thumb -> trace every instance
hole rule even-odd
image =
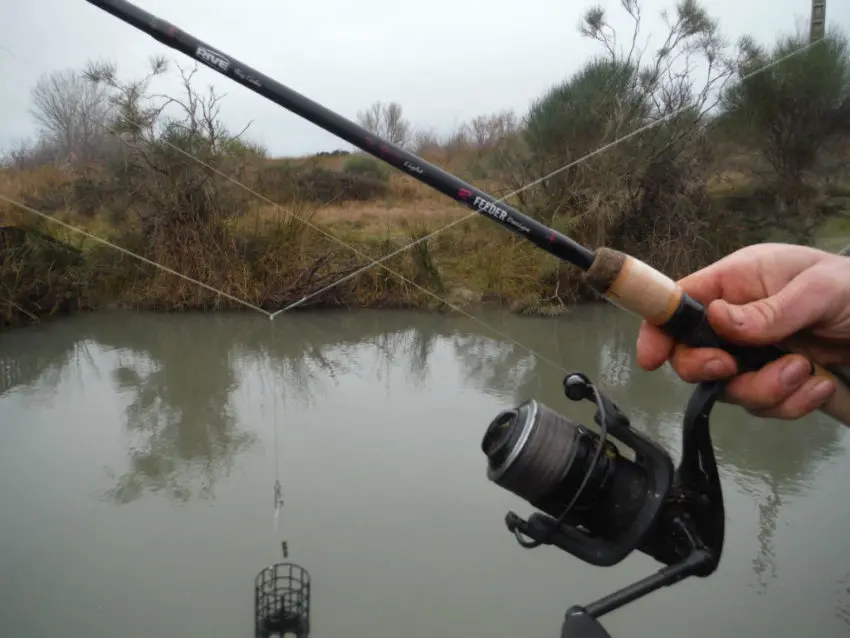
[[[829,294],[823,294],[822,283],[813,268],[802,272],[774,295],[742,305],[731,304],[722,300],[716,300],[708,307],[708,319],[719,334],[727,339],[744,344],[763,345],[776,343],[821,320],[828,311],[832,301]]]

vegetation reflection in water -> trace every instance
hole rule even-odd
[[[101,496],[123,507],[155,493],[178,505],[196,501],[215,502],[217,486],[225,484],[239,456],[257,454],[291,431],[293,410],[304,416],[321,402],[337,401],[342,411],[356,409],[345,401],[352,378],[388,393],[399,391],[398,374],[410,392],[430,386],[443,369],[440,358],[451,358],[462,386],[444,401],[460,404],[473,395],[489,396],[494,404],[507,405],[533,396],[589,424],[591,412],[559,402],[561,373],[521,348],[492,338],[465,318],[404,312],[371,312],[304,314],[270,321],[243,315],[90,315],[30,329],[0,339],[0,417],[5,429],[23,426],[5,421],[3,404],[17,397],[34,397],[33,405],[49,401],[49,394],[69,379],[107,378],[124,404],[124,469],[104,468],[112,484]],[[840,514],[840,484],[822,479],[827,473],[847,476],[843,429],[818,416],[790,423],[752,419],[729,405],[715,410],[712,431],[726,491],[730,546],[745,545],[755,538],[755,551],[748,556],[749,585],[764,595],[773,587],[793,591],[793,582],[808,565],[813,570],[805,577],[834,615],[850,624],[850,607],[847,602],[850,574],[839,573],[841,561],[829,553],[842,550],[835,540],[841,533],[824,531],[829,526],[847,529],[850,519]],[[679,422],[690,390],[667,369],[649,374],[638,370],[632,358],[636,325],[632,318],[604,307],[586,307],[560,319],[521,318],[496,312],[484,319],[570,369],[581,369],[601,384],[631,417],[634,425],[678,454]],[[284,455],[285,492],[309,491],[310,478],[304,477],[304,487],[285,471],[294,447],[285,441],[264,456]],[[783,552],[783,528],[813,547],[809,559]],[[247,401],[259,409],[261,423],[247,423],[239,407]],[[742,566],[726,564],[714,578],[733,582]],[[479,436],[487,422],[451,424]],[[663,610],[665,594],[656,594],[647,606]],[[379,407],[361,417],[351,413],[352,426],[381,412]],[[411,414],[409,418],[427,429],[429,414]],[[747,528],[745,509],[757,510],[755,526]],[[113,354],[114,369],[104,369],[105,353]],[[501,509],[492,512],[493,526],[500,526]],[[564,579],[568,581],[572,559],[566,558]],[[560,620],[555,615],[547,621],[555,632]],[[504,552],[517,551],[506,536]],[[832,549],[817,550],[818,541]]]

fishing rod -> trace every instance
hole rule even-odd
[[[590,287],[607,300],[658,327],[678,341],[691,346],[718,348],[729,352],[737,361],[741,372],[754,371],[790,352],[778,346],[741,346],[722,339],[708,322],[705,308],[670,278],[637,258],[603,246],[594,251],[504,203],[498,203],[492,196],[408,151],[382,138],[184,31],[125,0],[85,0],[144,32],[160,42],[197,60],[203,64],[355,146],[524,238],[550,254],[574,265],[584,271],[582,278]],[[812,362],[812,375],[831,379],[838,389],[820,409],[845,425],[850,425],[850,381],[841,373]]]
[[[637,550],[664,565],[656,572],[587,605],[574,605],[565,612],[561,638],[611,638],[597,619],[652,592],[693,576],[705,578],[717,570],[724,546],[725,516],[722,488],[709,429],[709,415],[726,382],[717,381],[697,383],[683,415],[681,453],[678,467],[662,447],[631,427],[627,416],[580,371],[565,375],[562,388],[568,400],[593,402],[599,434],[532,399],[499,413],[487,427],[480,445],[487,459],[487,478],[541,510],[524,519],[509,511],[505,518],[506,526],[522,547],[554,546],[592,565],[613,566]],[[708,322],[705,309],[670,278],[630,255],[604,247],[591,250],[411,153],[383,139],[165,21],[123,0],[86,0],[96,6],[335,135],[514,232],[549,253],[582,269],[584,281],[605,299],[661,328],[675,339],[692,346],[722,348],[737,358],[741,371],[756,370],[789,352],[777,346],[745,347],[722,340]],[[850,379],[812,362],[812,374],[834,380],[838,390],[820,410],[850,427]]]
[[[719,348],[729,352],[737,361],[740,372],[754,371],[790,352],[775,345],[753,347],[735,344],[721,338],[709,323],[703,305],[689,295],[672,279],[637,258],[613,249],[602,247],[592,250],[491,196],[476,187],[369,131],[190,34],[125,0],[85,0],[168,46],[183,53],[416,179],[531,242],[548,253],[581,268],[583,281],[608,301],[658,327],[679,342],[695,347]],[[812,361],[812,375],[831,379],[838,389],[821,408],[823,412],[850,426],[850,380],[837,370],[830,370]]]

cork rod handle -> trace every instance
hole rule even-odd
[[[595,261],[583,275],[584,281],[605,298],[621,308],[641,317],[651,324],[658,326],[678,341],[696,347],[708,347],[724,349],[735,357],[741,369],[748,371],[756,370],[792,351],[776,346],[748,347],[730,343],[720,338],[708,322],[705,309],[701,304],[686,294],[676,282],[647,264],[622,252],[607,248],[596,249]],[[840,370],[831,370],[812,361],[813,376],[831,379],[836,385],[836,391],[819,410],[850,427],[850,388],[847,377]]]

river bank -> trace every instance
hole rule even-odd
[[[48,223],[37,225],[38,232],[15,232],[14,246],[6,245],[0,264],[7,303],[3,319],[4,327],[23,325],[47,316],[110,308],[172,312],[233,310],[253,306],[272,312],[314,294],[300,309],[347,308],[413,308],[440,311],[455,306],[499,305],[521,313],[553,314],[586,297],[573,270],[486,220],[468,219],[409,249],[403,247],[468,214],[463,208],[434,210],[431,216],[414,224],[382,218],[383,224],[370,222],[394,207],[374,204],[359,212],[322,211],[318,216],[262,212],[259,218],[195,228],[170,228],[150,241],[137,234],[120,235],[118,231],[95,233],[115,246],[103,244]],[[413,205],[403,209],[411,218],[420,213]],[[367,265],[397,252],[377,266]],[[79,222],[65,215],[65,223]]]
[[[110,308],[171,312],[232,310],[253,306],[272,312],[309,296],[300,309],[351,308],[403,308],[442,311],[455,307],[499,306],[520,314],[559,315],[575,304],[598,299],[581,281],[578,269],[557,260],[519,237],[463,208],[431,199],[413,198],[407,201],[393,199],[297,210],[268,206],[234,219],[214,220],[198,227],[172,225],[143,234],[139,229],[111,224],[101,214],[88,217],[66,210],[54,212],[54,219],[104,239],[105,244],[55,223],[16,215],[16,226],[7,226],[0,264],[0,297],[3,301],[2,329],[25,325],[47,317]],[[750,242],[746,233],[731,233],[719,228],[701,237],[702,248],[680,242],[632,252],[676,278]],[[409,249],[403,247],[450,224],[454,225]],[[845,227],[831,221],[824,230],[833,237]],[[385,258],[380,265],[367,267],[370,262]],[[569,233],[557,219],[553,225]]]
[[[25,325],[52,316],[110,308],[169,312],[230,310],[251,307],[273,312],[306,298],[300,309],[349,308],[400,308],[444,311],[454,307],[498,306],[520,314],[559,315],[573,305],[598,299],[580,280],[580,270],[555,258],[518,236],[402,174],[385,172],[369,158],[319,157],[299,163],[255,160],[240,184],[212,178],[188,162],[176,181],[113,166],[63,170],[52,167],[0,171],[0,192],[19,204],[0,203],[0,329]],[[609,185],[579,190],[583,198],[557,215],[511,202],[546,224],[588,246],[604,245],[630,253],[677,279],[745,245],[765,241],[816,242],[817,238],[849,236],[850,189],[844,180],[828,186],[810,187],[784,216],[785,231],[777,227],[775,190],[751,176],[752,155],[728,156],[701,180],[662,185],[666,191],[627,193]],[[506,185],[498,180],[473,180],[496,197],[505,195]]]

